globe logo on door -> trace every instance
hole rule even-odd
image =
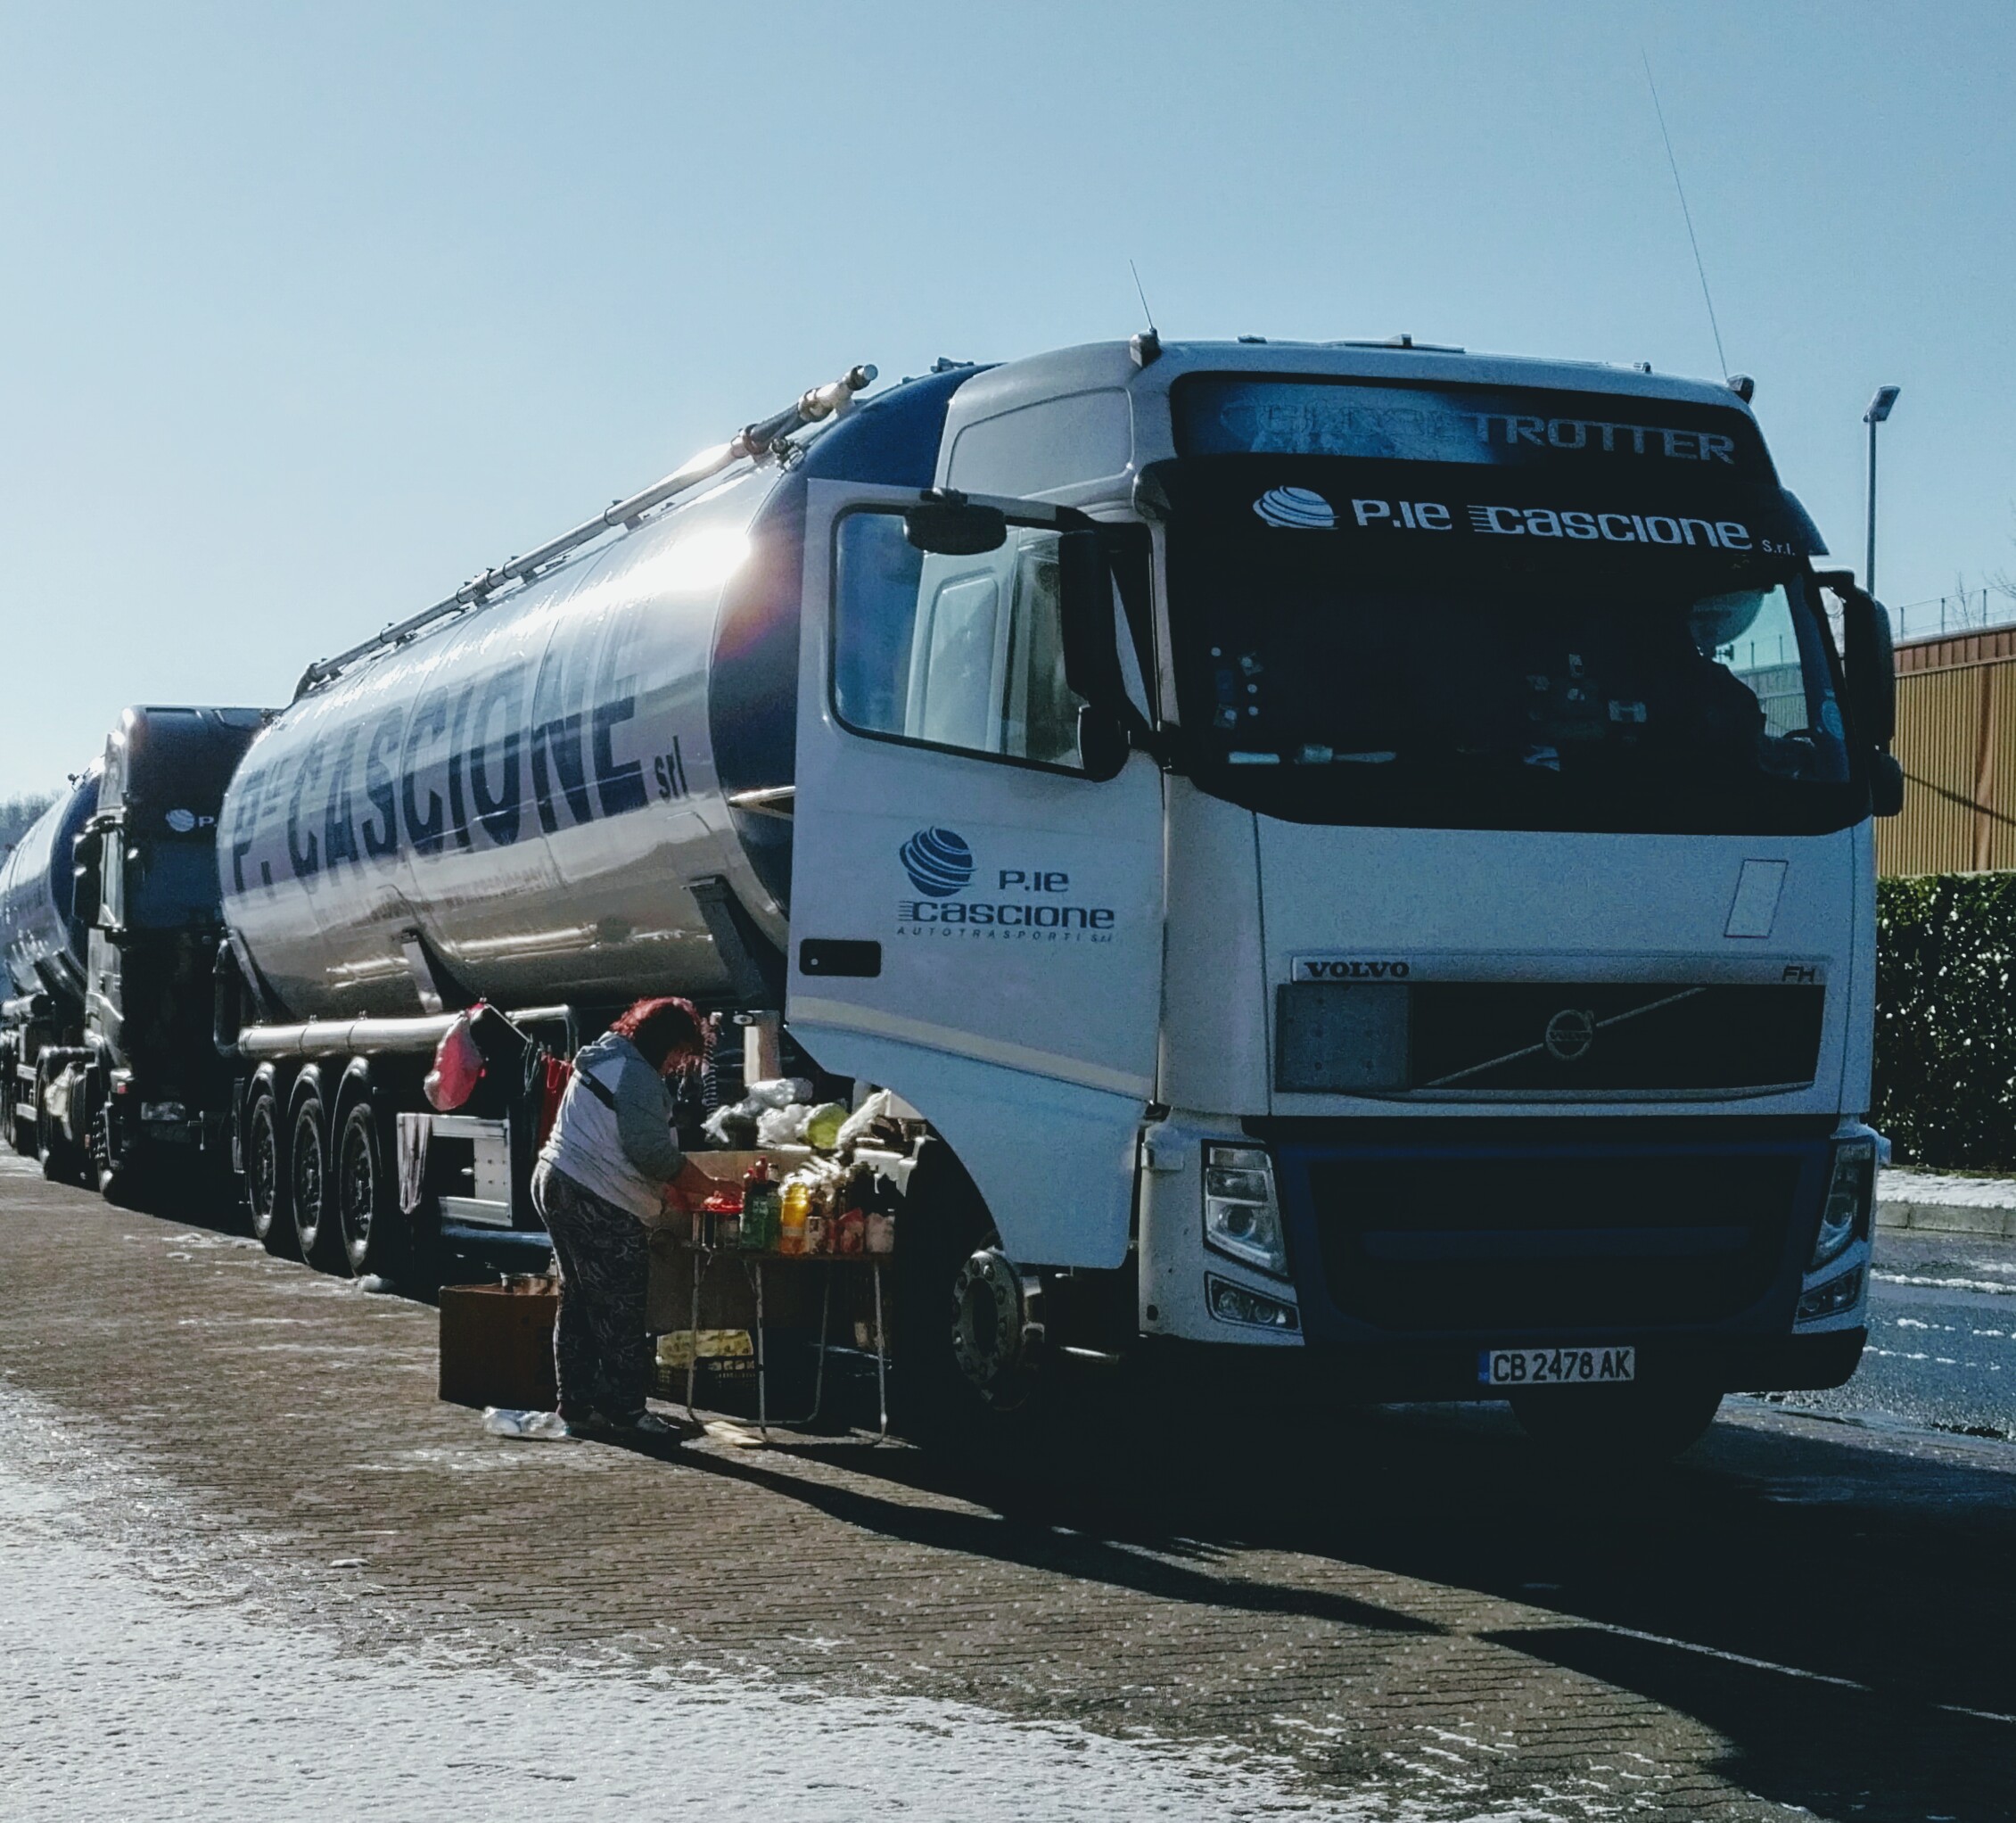
[[[916,890],[929,898],[946,898],[957,894],[970,882],[976,863],[966,840],[956,832],[941,827],[919,830],[902,845],[898,855]]]

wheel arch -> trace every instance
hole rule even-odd
[[[304,1102],[312,1095],[323,1106],[325,1124],[327,1120],[328,1099],[324,1091],[324,1067],[320,1061],[310,1061],[300,1066],[289,1084],[284,1103],[289,1126],[293,1125]]]

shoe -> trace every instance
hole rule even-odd
[[[614,1418],[592,1408],[567,1421],[567,1435],[611,1441],[652,1442],[676,1446],[685,1440],[685,1432],[677,1425],[647,1411],[624,1418]]]

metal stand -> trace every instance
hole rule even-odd
[[[882,1256],[804,1256],[806,1263],[825,1266],[813,1399],[810,1411],[801,1417],[779,1421],[780,1429],[799,1429],[816,1423],[822,1411],[827,1357],[831,1350],[830,1323],[834,1266],[857,1263],[869,1267],[873,1291],[878,1415],[877,1442],[888,1439],[887,1361]],[[739,1256],[754,1293],[756,1309],[753,1340],[758,1399],[757,1431],[766,1444],[769,1441],[764,1291],[766,1266],[774,1263],[772,1256],[753,1253]],[[695,1403],[702,1283],[720,1250],[690,1245],[686,1249],[693,1261],[688,1332],[693,1342],[687,1368],[685,1406],[687,1417],[697,1425],[701,1423]]]

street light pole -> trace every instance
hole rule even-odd
[[[1877,443],[1877,427],[1888,417],[1901,390],[1896,385],[1879,386],[1864,415],[1868,432],[1866,508],[1866,547],[1864,589],[1872,597],[1875,592]]]

